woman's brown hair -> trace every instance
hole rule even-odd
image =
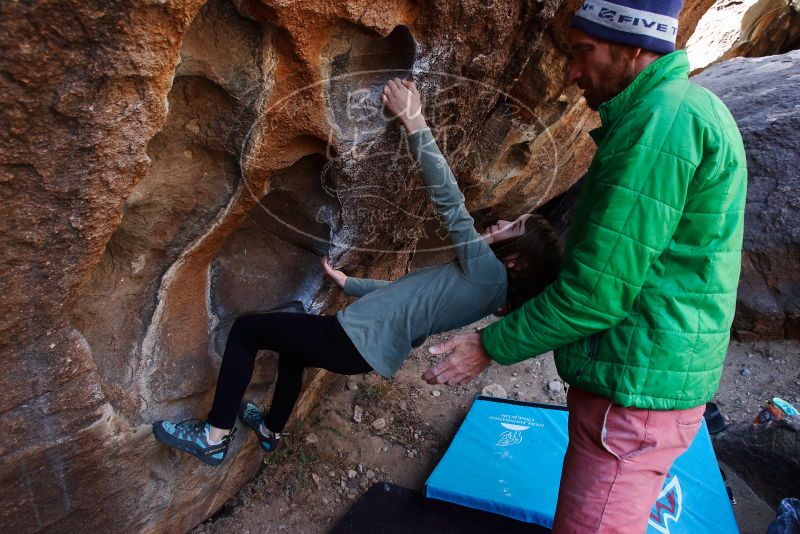
[[[561,264],[561,247],[557,233],[544,217],[533,213],[524,223],[525,230],[522,236],[496,242],[489,245],[500,260],[515,255],[521,263],[522,267],[518,269],[507,269],[508,277],[508,294],[506,304],[500,314],[507,313],[518,308],[527,301],[540,293],[557,278]]]

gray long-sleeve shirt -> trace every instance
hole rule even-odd
[[[507,295],[507,280],[505,268],[474,228],[474,221],[466,209],[463,196],[429,129],[424,129],[410,134],[409,142],[412,153],[420,165],[422,178],[437,212],[448,227],[457,258],[454,262],[412,272],[392,282],[348,277],[344,287],[345,294],[361,298],[336,314],[341,325],[365,360],[381,375],[390,377],[399,369],[413,347],[421,345],[428,336],[467,325],[494,312],[505,303]]]

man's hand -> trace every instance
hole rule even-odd
[[[330,266],[328,257],[324,256],[322,260],[322,266],[325,273],[339,288],[343,289],[346,281],[348,277],[342,271],[334,269]]]
[[[431,347],[428,351],[435,354],[450,353],[427,371],[422,377],[429,384],[465,385],[489,366],[491,361],[481,342],[480,334],[475,334],[458,335],[441,344]]]
[[[421,129],[428,128],[421,110],[421,106],[420,95],[414,82],[394,78],[386,84],[381,95],[381,99],[384,105],[392,115],[398,117],[410,134]]]

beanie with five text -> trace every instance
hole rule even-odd
[[[678,18],[683,4],[682,0],[618,0],[612,2],[605,0],[585,0],[572,21],[572,27],[602,40],[636,47],[663,54],[674,51],[678,27]]]

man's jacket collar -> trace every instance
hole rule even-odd
[[[653,62],[640,72],[634,80],[624,90],[614,97],[600,105],[599,110],[602,126],[591,131],[590,134],[596,144],[599,144],[607,131],[612,128],[619,119],[624,116],[629,107],[664,81],[679,78],[688,78],[689,70],[688,56],[684,50],[678,50],[662,57]]]

